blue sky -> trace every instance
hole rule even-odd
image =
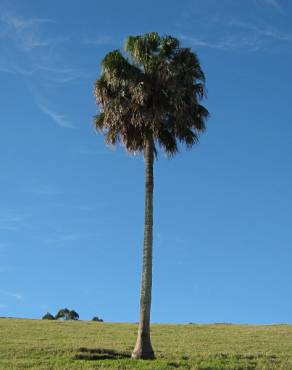
[[[208,99],[205,104],[211,113],[207,132],[201,137],[200,144],[191,151],[183,151],[170,161],[161,153],[155,167],[154,277],[152,317],[153,322],[222,322],[257,323],[292,322],[292,278],[291,177],[292,135],[291,117],[292,5],[290,0],[224,0],[140,1],[50,0],[38,1],[0,0],[0,169],[0,316],[40,318],[47,311],[54,313],[63,306],[75,309],[84,320],[98,314],[107,321],[138,321],[138,313],[143,229],[144,179],[143,159],[139,156],[131,157],[121,148],[113,150],[106,147],[101,136],[94,132],[92,121],[96,108],[93,98],[93,84],[100,72],[100,62],[105,53],[115,48],[121,48],[127,35],[155,31],[176,36],[198,53],[207,78]]]

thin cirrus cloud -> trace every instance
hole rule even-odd
[[[62,194],[62,192],[57,187],[50,185],[36,185],[38,186],[34,186],[30,187],[29,192],[30,192],[34,195],[39,197],[46,196],[54,196]]]
[[[66,44],[71,38],[54,34],[52,24],[57,24],[57,22],[51,19],[45,19],[37,18],[27,19],[17,16],[6,14],[0,18],[0,70],[9,72],[21,74],[25,76],[36,74],[38,78],[52,82],[56,82],[63,83],[86,77],[84,72],[70,66],[66,66],[63,55],[63,50],[66,50]]]
[[[65,247],[66,246],[72,247],[72,243],[90,239],[92,236],[96,237],[97,235],[96,233],[88,232],[64,232],[60,233],[56,232],[55,235],[45,238],[44,242],[48,244],[52,244],[59,247],[61,246]]]
[[[251,38],[242,36],[241,37],[235,36],[221,37],[220,39],[212,40],[208,39],[208,37],[204,36],[193,36],[181,34],[180,39],[188,44],[192,45],[192,47],[204,48],[215,49],[224,51],[230,50],[243,49],[251,51],[255,51],[260,49],[261,44],[260,40],[256,37]]]
[[[286,32],[284,32],[276,28],[269,26],[260,27],[250,23],[244,22],[237,20],[232,20],[230,23],[231,26],[234,26],[241,29],[249,31],[255,35],[256,35],[263,38],[269,39],[273,39],[277,41],[290,42],[292,42],[292,33]]]
[[[82,40],[82,43],[86,45],[111,45],[117,43],[117,40],[111,36],[107,35],[87,36],[89,35],[85,36],[84,36]]]
[[[14,213],[7,213],[4,215],[0,215],[0,230],[5,231],[15,231],[19,230],[20,227],[24,220],[24,217],[21,215]]]
[[[283,10],[281,6],[279,1],[277,0],[260,0],[262,3],[273,7],[278,10],[282,11]]]
[[[22,300],[23,298],[22,294],[18,293],[7,293],[9,296],[18,300]]]
[[[78,68],[66,65],[66,45],[68,38],[56,35],[53,25],[57,23],[54,19],[30,18],[26,18],[6,13],[0,17],[0,72],[20,75],[25,82],[35,100],[37,106],[43,114],[50,118],[56,125],[62,128],[74,128],[73,124],[67,115],[54,109],[54,97],[49,98],[48,93],[54,85],[65,84],[77,80],[86,78],[86,74]]]
[[[20,301],[21,300],[23,299],[23,295],[18,292],[10,292],[2,290],[0,290],[0,294],[3,296],[9,297]]]
[[[276,27],[271,26],[264,23],[260,24],[254,24],[250,22],[243,21],[232,17],[229,21],[221,22],[217,20],[212,25],[214,29],[213,33],[207,32],[196,35],[186,34],[180,34],[179,38],[195,47],[202,48],[207,48],[221,50],[235,50],[258,51],[264,51],[268,50],[268,46],[272,45],[277,48],[279,48],[283,45],[292,45],[292,33],[280,30]]]
[[[38,18],[27,19],[14,16],[15,15],[3,14],[0,19],[1,29],[0,34],[0,38],[9,40],[12,44],[16,44],[17,48],[22,51],[27,52],[37,48],[49,46],[52,42],[48,39],[45,39],[42,35],[40,28],[41,25],[47,23],[55,23],[55,21],[50,19],[36,19]]]
[[[55,20],[51,19],[41,18],[36,18],[26,19],[17,17],[6,13],[1,16],[1,20],[4,22],[8,25],[16,29],[21,31],[30,27],[36,24],[43,23],[56,23]]]
[[[233,0],[225,0],[225,4],[231,6],[226,8],[213,0],[205,0],[205,2],[198,0],[196,7],[192,6],[182,12],[176,23],[178,30],[179,38],[196,48],[206,48],[227,51],[233,51],[240,50],[250,52],[260,51],[263,52],[270,52],[275,50],[288,52],[291,48],[286,46],[290,46],[292,38],[292,34],[291,29],[287,28],[287,23],[279,23],[276,17],[273,25],[267,12],[271,9],[281,10],[281,17],[284,13],[283,4],[278,0],[251,0],[244,2],[235,8]],[[209,9],[212,5],[214,9],[214,14],[209,15]],[[248,6],[251,12],[242,11]],[[194,19],[196,19],[196,23],[194,28]],[[197,29],[195,34],[193,29]]]
[[[59,127],[63,128],[67,128],[74,129],[75,127],[74,125],[68,117],[67,115],[63,114],[53,110],[44,104],[39,102],[38,105],[39,109],[46,115],[51,118],[52,121],[56,123]]]

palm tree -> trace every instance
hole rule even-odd
[[[122,144],[129,153],[143,153],[145,164],[145,214],[144,233],[143,266],[140,301],[140,320],[136,345],[132,354],[132,358],[147,359],[155,358],[150,339],[150,320],[152,277],[153,206],[153,164],[158,152],[158,146],[169,156],[177,154],[180,142],[190,148],[198,142],[198,136],[205,128],[205,123],[209,113],[200,103],[205,95],[205,78],[197,56],[188,48],[181,47],[179,40],[170,36],[160,36],[154,32],[139,36],[129,36],[124,47],[129,56],[125,56],[118,50],[114,50],[106,55],[102,62],[102,72],[100,78],[96,81],[94,93],[96,102],[100,108],[100,112],[95,118],[96,129],[104,134],[106,143],[110,145]]]

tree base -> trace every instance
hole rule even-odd
[[[144,333],[140,334],[139,332],[137,340],[132,356],[133,359],[140,359],[151,360],[155,358],[154,352],[151,344],[150,337],[149,333]]]

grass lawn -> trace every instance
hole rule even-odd
[[[48,321],[21,319],[0,318],[0,370],[21,369],[139,369],[228,369],[236,370],[243,369],[275,369],[292,370],[292,326],[288,325],[255,326],[247,325],[226,325],[222,324],[212,325],[164,325],[156,324],[152,325],[152,340],[157,359],[153,361],[143,361],[131,360],[130,355],[136,340],[137,325],[130,324],[101,323],[84,321],[74,322]]]

